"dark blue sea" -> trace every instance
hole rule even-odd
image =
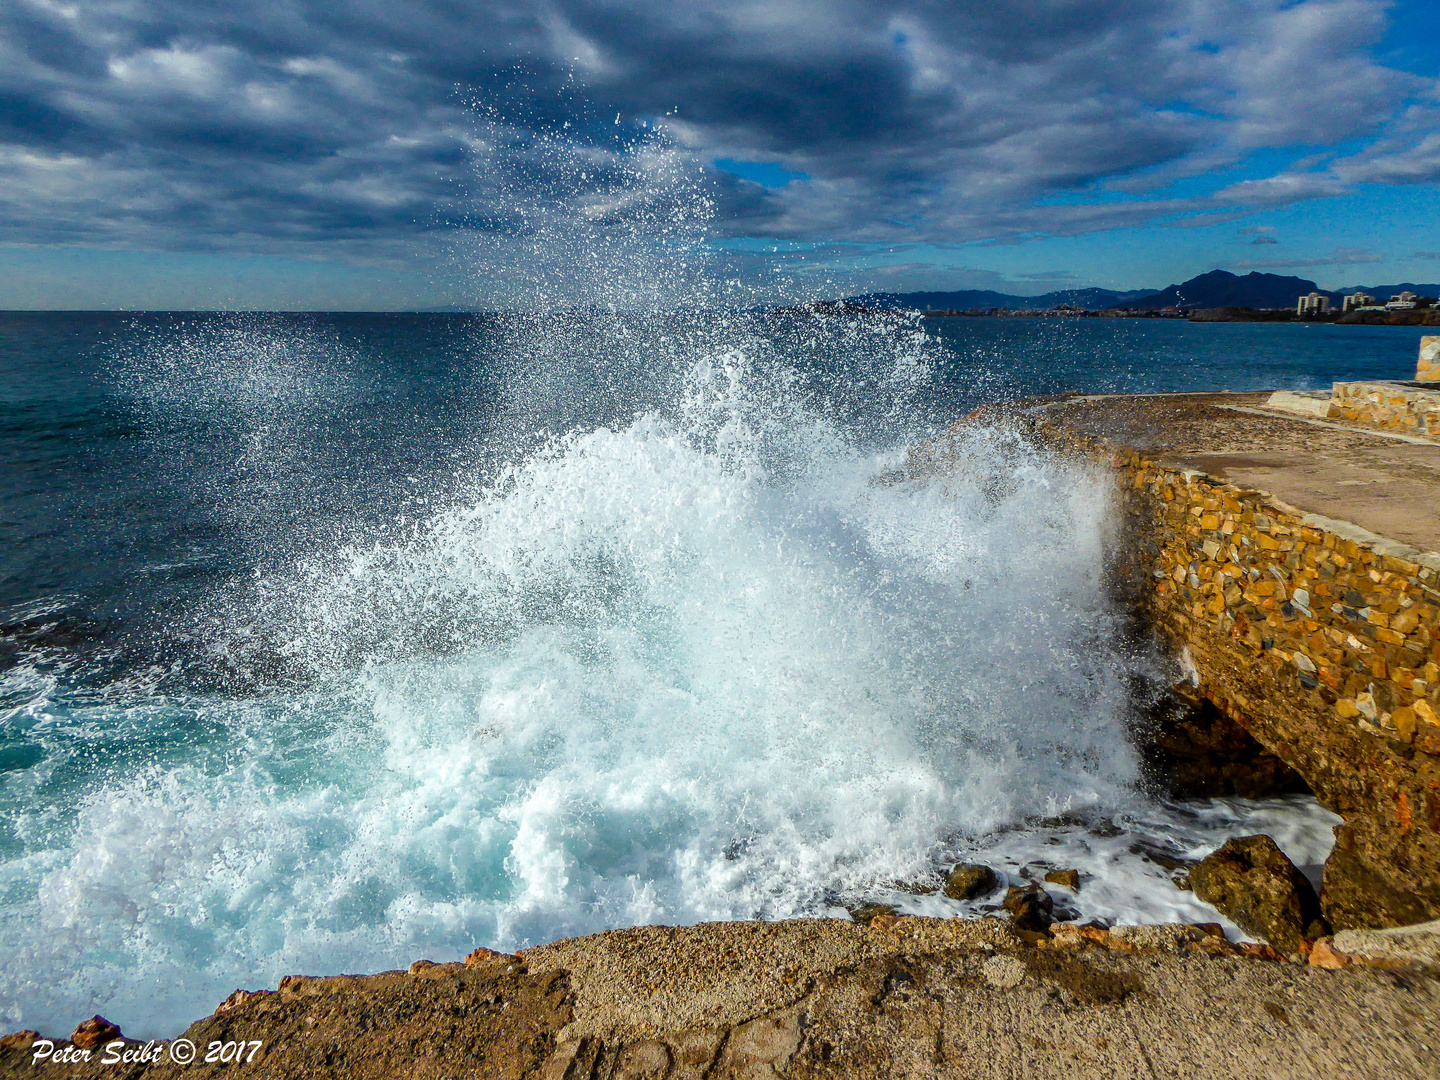
[[[237,987],[273,986],[282,974],[384,969],[635,923],[837,915],[859,898],[933,914],[982,913],[986,905],[896,895],[892,882],[933,874],[959,857],[986,860],[1016,881],[1058,860],[1082,870],[1087,885],[1061,906],[1106,921],[1219,917],[1132,850],[1135,838],[1200,855],[1231,833],[1264,828],[1307,865],[1323,860],[1333,819],[1307,799],[1170,804],[1147,792],[1125,734],[1136,674],[1163,683],[1164,661],[1127,646],[1101,581],[1109,493],[1103,475],[1035,452],[1001,429],[969,434],[956,475],[894,481],[906,446],[984,402],[1065,391],[1164,391],[1326,387],[1334,379],[1411,377],[1419,329],[1115,320],[873,318],[820,310],[764,315],[707,312],[574,315],[0,313],[0,1027],[62,1031],[98,1011],[138,1036],[173,1034]]]

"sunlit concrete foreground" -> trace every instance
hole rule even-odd
[[[80,1064],[31,1063],[37,1046],[28,1036],[7,1039],[0,1060],[4,1076],[507,1077],[565,1078],[900,1077],[1041,1078],[1111,1077],[1428,1078],[1440,1073],[1440,1046],[1432,1035],[1440,1007],[1440,982],[1411,965],[1389,969],[1353,963],[1331,970],[1268,959],[1264,949],[1239,950],[1199,928],[1170,927],[1123,935],[1098,931],[1026,938],[1001,922],[879,917],[867,925],[834,920],[709,924],[686,928],[646,927],[563,941],[510,956],[478,950],[462,964],[415,964],[410,971],[359,977],[286,979],[276,991],[236,995],[174,1043],[160,1043],[160,1062],[128,1068],[100,1065],[103,1044]],[[212,1047],[260,1047],[239,1064],[181,1067],[170,1058],[173,1045],[185,1056],[191,1043],[202,1060]]]

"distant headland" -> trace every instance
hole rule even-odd
[[[1060,290],[1034,296],[1019,296],[984,290],[945,292],[874,293],[850,299],[855,303],[871,307],[919,310],[930,316],[1106,317],[1185,318],[1194,321],[1224,322],[1251,321],[1280,322],[1298,321],[1380,325],[1440,325],[1440,284],[1408,283],[1351,287],[1335,291],[1320,290],[1314,280],[1255,272],[1241,276],[1218,269],[1159,290],[1117,291],[1099,288]]]

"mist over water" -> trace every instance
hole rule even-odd
[[[936,379],[945,354],[916,321],[822,309],[746,315],[705,274],[704,207],[679,159],[656,139],[611,156],[556,140],[536,152],[549,171],[615,168],[613,198],[575,210],[559,184],[515,216],[535,302],[520,314],[448,321],[424,347],[416,323],[339,324],[248,315],[149,323],[103,351],[104,416],[125,416],[145,450],[125,466],[95,458],[85,483],[129,485],[121,570],[70,570],[72,586],[11,604],[5,624],[3,833],[0,838],[0,1023],[63,1032],[97,1010],[138,1036],[174,1033],[237,987],[273,986],[283,974],[378,970],[637,923],[844,914],[844,903],[896,899],[895,882],[932,880],[956,858],[983,858],[1014,880],[1044,865],[1081,867],[1088,884],[1069,902],[1077,913],[1108,919],[1215,918],[1133,845],[1195,855],[1260,821],[1302,863],[1324,858],[1330,818],[1303,800],[1168,806],[1145,794],[1126,732],[1136,682],[1167,677],[1157,659],[1129,642],[1102,584],[1111,492],[1101,472],[1044,455],[1007,430],[972,428],[958,438],[956,468],[939,476],[907,473],[905,449],[953,414],[954,393]],[[933,896],[901,903],[934,914],[984,911]]]

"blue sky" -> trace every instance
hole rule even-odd
[[[884,290],[987,288],[1030,294],[1064,286],[1159,287],[1216,267],[1295,274],[1330,286],[1440,280],[1440,5],[1431,0],[995,0],[900,4],[862,0],[678,5],[666,0],[421,0],[405,5],[299,0],[12,0],[0,10],[0,307],[301,308],[367,309],[508,306],[582,299],[586,265],[615,282],[650,280],[617,296],[665,292],[647,259],[706,269],[738,295],[792,298]]]

